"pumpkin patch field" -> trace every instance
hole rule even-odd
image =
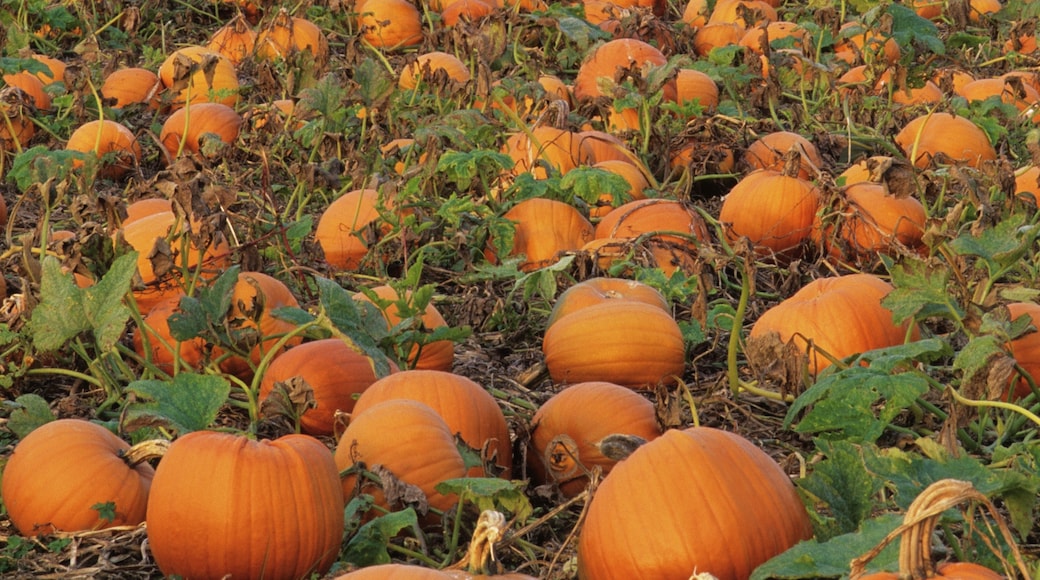
[[[1027,0],[259,0],[0,0],[0,577],[144,579],[522,578],[581,579],[1040,578],[1040,29],[1040,3]]]

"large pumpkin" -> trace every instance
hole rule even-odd
[[[669,304],[660,291],[649,285],[638,281],[621,278],[596,277],[587,279],[572,286],[559,295],[546,323],[547,328],[565,316],[587,307],[611,301],[631,301],[642,302],[658,307],[666,313],[670,312]]]
[[[242,578],[304,578],[325,573],[338,558],[344,527],[344,501],[338,472],[328,447],[308,435],[290,435],[274,440],[257,441],[233,434],[199,430],[177,438],[160,461],[148,501],[147,521],[148,543],[156,563],[163,574],[197,579]]]
[[[650,247],[657,266],[669,275],[680,269],[687,271],[697,253],[698,245],[709,240],[709,233],[704,220],[696,210],[682,202],[660,198],[652,198],[632,201],[619,206],[602,217],[596,226],[595,235],[596,239],[640,239]]]
[[[131,466],[123,455],[130,447],[127,443],[100,425],[79,419],[60,419],[42,425],[25,436],[15,447],[4,467],[1,494],[10,520],[21,534],[31,536],[56,532],[77,532],[124,525],[136,525],[144,520],[147,499],[155,471],[146,462]]]
[[[596,490],[580,533],[578,548],[578,578],[588,580],[644,578],[687,580],[692,572],[709,573],[721,580],[745,580],[757,566],[813,535],[809,517],[788,475],[765,452],[738,435],[704,426],[681,430],[671,430],[634,451],[631,456],[617,464]]]
[[[216,144],[232,145],[238,137],[243,118],[232,108],[222,103],[193,102],[174,111],[162,125],[159,138],[165,153],[164,161],[169,162],[186,151],[197,154],[209,155],[207,144]]]
[[[423,35],[422,17],[419,11],[413,3],[407,0],[362,0],[354,6],[358,16],[358,27],[364,40],[376,48],[391,51],[418,45],[422,41]]]
[[[561,201],[542,198],[532,198],[520,202],[504,214],[503,218],[514,223],[514,235],[511,256],[524,256],[525,260],[518,267],[523,271],[532,271],[555,263],[563,252],[578,250],[593,238],[594,229],[591,223],[574,207]],[[487,257],[494,257],[490,251]]]
[[[329,204],[319,219],[315,232],[315,239],[322,248],[327,262],[339,270],[352,271],[359,269],[372,242],[373,235],[370,231],[370,226],[377,223],[380,218],[380,204],[386,201],[381,199],[379,192],[373,189],[358,189],[346,193]]]
[[[629,38],[621,38],[606,42],[593,50],[580,66],[574,81],[573,92],[575,99],[580,100],[590,99],[604,95],[600,82],[614,82],[622,71],[633,67],[644,78],[651,68],[666,65],[668,60],[659,49],[643,41]]]
[[[895,138],[895,142],[916,167],[923,168],[928,167],[934,160],[946,163],[964,164],[973,167],[978,167],[982,162],[995,160],[997,156],[996,151],[985,132],[973,122],[963,117],[957,117],[945,112],[937,112],[919,116],[911,121],[898,132]]]
[[[426,404],[410,399],[391,399],[373,406],[353,417],[339,439],[335,451],[335,462],[339,471],[352,469],[342,480],[341,493],[348,502],[359,493],[371,494],[377,505],[389,510],[402,509],[402,499],[390,493],[383,486],[354,472],[358,468],[371,469],[378,466],[392,474],[394,478],[419,490],[430,508],[442,511],[449,509],[458,499],[453,495],[443,495],[434,488],[442,481],[464,477],[466,473],[465,463],[457,447],[451,430],[442,418]],[[439,520],[432,513],[426,515],[423,521],[430,525]]]
[[[754,169],[772,169],[778,171],[784,170],[786,162],[785,158],[792,150],[797,153],[800,159],[796,176],[804,180],[812,180],[820,170],[825,168],[824,162],[814,144],[804,137],[796,133],[785,131],[777,131],[762,135],[748,146],[744,155],[744,162]]]
[[[909,337],[917,336],[916,326],[908,333],[908,323],[896,325],[891,312],[880,303],[893,288],[889,283],[871,274],[851,274],[842,276],[817,279],[807,284],[795,294],[764,312],[754,324],[749,334],[749,341],[761,339],[775,332],[783,343],[792,342],[808,354],[808,371],[815,375],[830,365],[830,361],[821,351],[839,359],[871,350],[901,344]],[[766,365],[770,361],[750,361],[754,364]]]
[[[791,257],[799,255],[809,239],[820,203],[820,191],[806,180],[771,169],[760,169],[749,174],[740,180],[724,199],[720,210],[719,219],[730,242],[746,236],[758,255],[776,255]]]
[[[300,426],[304,432],[317,436],[333,435],[337,413],[350,413],[354,409],[356,398],[378,379],[370,359],[356,350],[340,338],[329,338],[300,344],[287,350],[272,361],[261,381],[258,400],[262,403],[270,397],[277,383],[286,382],[295,377],[302,378],[312,390],[314,407],[305,410],[300,417]]]
[[[652,389],[659,384],[674,384],[683,374],[685,367],[685,347],[681,331],[672,316],[658,307],[643,303],[623,301],[609,301],[601,304],[581,309],[554,322],[546,331],[543,341],[543,352],[550,375],[556,383],[576,383],[592,381],[606,381],[637,389]]]
[[[66,144],[66,149],[92,155],[99,163],[98,177],[111,179],[119,179],[140,162],[142,151],[135,135],[125,126],[117,122],[105,119],[89,121],[78,127],[70,136]],[[83,160],[73,160],[73,167],[83,166]]]
[[[512,170],[514,176],[528,171],[538,179],[547,177],[551,169],[563,175],[577,166],[581,159],[581,140],[578,135],[568,130],[547,126],[538,126],[527,132],[514,133],[508,137],[502,147],[502,152],[510,156],[514,163]]]
[[[543,403],[531,420],[531,434],[527,459],[533,481],[538,484],[555,484],[566,497],[574,497],[588,485],[590,474],[598,467],[604,474],[608,474],[620,458],[608,448],[613,444],[626,448],[652,440],[661,434],[654,406],[648,399],[628,388],[605,382],[588,382],[569,386]]]
[[[882,183],[859,182],[850,184],[841,189],[837,205],[837,223],[832,227],[826,224],[826,216],[818,215],[813,233],[814,237],[821,237],[826,254],[854,262],[862,258],[874,258],[878,253],[889,254],[898,244],[912,251],[921,248],[927,216],[924,206],[913,196],[893,196]]]
[[[505,479],[509,477],[512,469],[512,448],[509,429],[503,413],[494,397],[478,383],[466,377],[446,372],[431,370],[408,370],[381,378],[369,386],[357,400],[353,408],[353,416],[357,417],[376,405],[388,400],[405,399],[417,401],[426,404],[442,418],[453,435],[457,434],[470,447],[477,450],[486,449]],[[484,467],[474,467],[469,470],[469,475],[479,477],[497,475],[494,473],[486,473]]]

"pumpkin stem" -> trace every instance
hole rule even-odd
[[[914,499],[904,517],[904,522],[887,536],[869,552],[853,560],[850,565],[850,578],[854,580],[865,574],[866,564],[875,557],[896,538],[900,538],[899,559],[899,577],[907,579],[920,580],[935,577],[935,568],[931,560],[931,543],[934,530],[944,512],[965,502],[973,502],[983,505],[993,518],[1010,550],[1022,577],[1030,577],[1017,545],[1004,519],[992,502],[969,482],[952,479],[944,479],[931,484]],[[1006,572],[1011,572],[1011,565],[992,543],[986,542],[1002,562]]]
[[[797,177],[800,171],[802,164],[802,154],[801,147],[795,143],[783,156],[783,168],[781,172],[784,176],[791,177]]]
[[[509,523],[501,512],[487,509],[480,514],[467,552],[466,565],[468,570],[473,573],[480,573],[487,570],[488,562],[495,560],[494,551],[494,544],[504,538],[505,533],[509,527]]]
[[[170,446],[170,441],[163,439],[152,439],[143,441],[132,446],[128,449],[121,453],[121,457],[130,467],[134,467],[143,462],[148,460],[163,457]]]

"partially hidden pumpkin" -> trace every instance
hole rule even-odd
[[[89,121],[78,127],[70,136],[66,144],[66,150],[92,155],[99,163],[98,177],[118,179],[137,166],[140,161],[142,151],[135,135],[125,126],[115,121],[106,119]],[[72,167],[81,167],[84,163],[81,159],[75,159]]]
[[[221,359],[219,366],[223,371],[248,380],[252,378],[254,370],[265,356],[276,356],[286,349],[299,344],[303,338],[299,336],[291,337],[282,347],[277,346],[283,336],[297,327],[293,322],[276,317],[275,310],[285,307],[298,307],[299,303],[286,284],[271,276],[260,272],[240,272],[231,297],[231,305],[227,317],[232,334],[243,350],[247,352],[247,356],[232,355]]]
[[[315,232],[315,239],[321,247],[328,263],[339,270],[354,271],[359,269],[380,229],[379,225],[382,204],[387,203],[376,189],[360,189],[347,192],[329,204],[319,219]]]
[[[568,288],[557,298],[546,324],[547,328],[552,326],[555,322],[572,313],[587,307],[610,301],[633,301],[642,302],[658,307],[666,313],[670,312],[669,304],[660,291],[645,283],[634,280],[620,278],[597,277],[587,279]]]
[[[168,93],[165,100],[173,108],[182,107],[186,104],[211,103],[220,103],[232,108],[238,103],[240,86],[235,65],[227,57],[204,46],[198,45],[190,45],[172,52],[160,65],[158,75]]]
[[[719,215],[726,236],[731,243],[746,236],[757,255],[776,255],[789,258],[800,255],[811,235],[815,218],[821,202],[820,190],[804,179],[772,169],[760,169],[750,173],[741,179],[724,198]]]
[[[446,338],[421,344],[417,341],[411,347],[406,360],[410,368],[422,370],[434,370],[451,372],[454,362],[454,343]],[[402,312],[406,312],[413,307],[412,294],[409,290],[402,295],[393,287],[383,284],[366,290],[375,297],[375,302],[364,292],[355,293],[353,299],[374,303],[386,319],[388,326],[392,329],[403,321]],[[408,330],[433,331],[448,324],[431,300],[418,315],[418,324]]]
[[[338,558],[344,529],[344,500],[338,472],[331,452],[323,443],[307,435],[289,435],[273,440],[253,440],[235,434],[198,430],[175,439],[159,463],[148,500],[147,519],[148,544],[161,573],[189,578],[304,578],[325,573]]]
[[[511,255],[525,257],[518,267],[523,271],[532,271],[555,263],[564,252],[578,250],[593,238],[594,229],[591,223],[574,207],[562,201],[543,198],[530,198],[515,205],[502,216],[515,224]],[[494,259],[494,253],[489,250],[488,257]]]
[[[585,580],[636,578],[689,578],[691,572],[708,573],[721,580],[747,579],[756,567],[813,534],[808,514],[789,477],[770,456],[749,441],[737,435],[709,427],[696,427],[683,430],[671,430],[635,450],[628,458],[618,463],[596,490],[588,509],[578,542],[578,578]]]
[[[916,117],[901,129],[895,137],[895,142],[916,167],[925,168],[934,162],[941,163],[964,164],[971,167],[979,167],[983,162],[995,160],[997,156],[996,151],[987,135],[978,125],[963,117],[958,117],[942,111]]]
[[[219,158],[223,156],[211,151],[212,146],[231,145],[238,137],[243,118],[232,108],[222,103],[198,102],[191,103],[176,110],[163,123],[159,138],[166,155],[164,160],[170,161],[187,151],[207,157]]]
[[[101,425],[80,419],[59,419],[41,425],[19,441],[4,466],[1,495],[9,518],[19,533],[28,536],[60,532],[78,532],[125,525],[136,525],[145,519],[146,504],[154,473],[153,468],[147,463],[132,465],[122,456],[131,446]]]

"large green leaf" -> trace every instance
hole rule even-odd
[[[865,520],[869,518],[874,507],[877,494],[883,487],[884,482],[867,471],[859,446],[846,442],[831,442],[824,440],[817,440],[817,447],[827,458],[815,464],[811,473],[796,483],[800,488],[827,506],[827,510],[834,519],[837,533],[841,534],[855,532]]]
[[[230,392],[230,383],[220,376],[180,373],[170,381],[150,380],[140,380],[130,383],[125,390],[137,396],[138,400],[127,404],[126,418],[128,425],[135,427],[159,425],[170,427],[182,434],[209,428],[215,420],[219,411],[226,401]]]
[[[850,562],[874,548],[890,533],[902,523],[902,516],[898,514],[888,514],[865,522],[860,530],[832,538],[827,541],[808,540],[800,543],[758,567],[751,575],[751,580],[782,580],[833,578],[848,576]],[[894,571],[898,569],[898,543],[892,543],[879,553],[867,566],[867,572],[884,571]]]
[[[387,546],[391,540],[407,528],[415,528],[418,524],[418,518],[413,508],[409,507],[403,510],[392,512],[374,519],[361,526],[346,545],[342,559],[347,562],[362,567],[390,563],[391,559]]]

